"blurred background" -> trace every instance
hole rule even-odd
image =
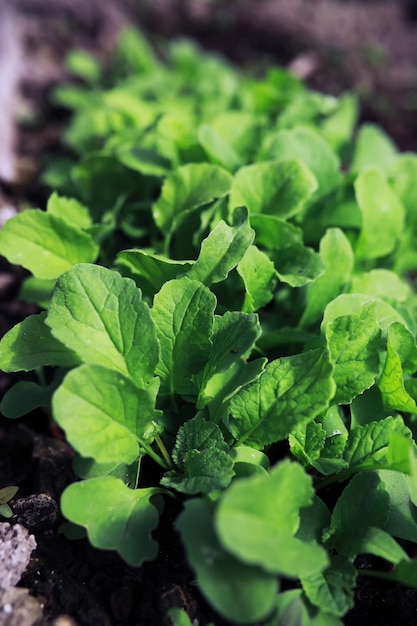
[[[0,179],[4,186],[11,185],[19,189],[36,177],[41,155],[59,142],[62,120],[48,102],[48,94],[54,85],[69,78],[64,61],[67,53],[76,47],[87,50],[105,61],[112,54],[120,29],[129,24],[137,25],[146,32],[156,47],[163,39],[184,36],[195,38],[205,48],[218,51],[239,65],[259,73],[272,64],[285,66],[304,79],[311,88],[335,95],[354,89],[360,96],[362,119],[381,124],[402,150],[417,150],[417,0],[88,0],[0,0],[0,166]]]

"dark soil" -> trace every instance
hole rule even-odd
[[[60,134],[66,116],[48,103],[48,89],[67,77],[63,62],[66,51],[81,46],[105,60],[110,55],[120,27],[129,23],[140,23],[154,39],[186,34],[195,37],[207,48],[219,50],[243,66],[260,69],[271,63],[285,64],[304,77],[311,87],[336,94],[353,87],[362,96],[363,118],[378,122],[389,132],[402,150],[417,150],[417,41],[416,2],[389,0],[360,2],[335,0],[272,0],[215,2],[207,0],[90,0],[17,0],[13,4],[0,0],[0,121],[0,221],[24,205],[44,206],[46,191],[38,179],[45,156],[60,153]],[[160,545],[159,559],[138,569],[130,568],[114,553],[94,550],[85,539],[70,542],[60,533],[59,494],[73,479],[71,450],[54,432],[46,415],[34,414],[16,422],[0,417],[0,487],[16,484],[20,488],[13,505],[16,522],[23,524],[36,538],[38,546],[19,585],[27,589],[40,605],[44,620],[39,622],[39,611],[28,608],[24,617],[13,618],[0,603],[0,626],[32,626],[49,623],[56,626],[163,625],[171,623],[165,612],[172,607],[184,607],[195,624],[225,626],[200,596],[172,525],[178,506],[168,502],[156,537]],[[355,607],[343,620],[348,626],[394,626],[417,623],[417,591],[359,576]],[[0,335],[37,309],[20,301],[17,293],[25,272],[0,260]],[[0,397],[21,376],[0,374]],[[17,112],[22,123],[16,128],[14,121]],[[369,567],[365,559],[357,567]]]

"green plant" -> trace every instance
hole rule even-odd
[[[205,56],[186,43],[176,43],[168,53],[169,69],[157,60],[141,37],[128,32],[117,55],[118,85],[99,85],[99,72],[76,59],[91,87],[61,87],[54,97],[76,109],[66,138],[81,158],[71,166],[51,168],[45,178],[75,198],[52,193],[46,212],[29,210],[7,222],[0,236],[0,253],[32,272],[23,293],[47,309],[15,326],[0,342],[0,366],[6,372],[53,369],[46,382],[19,382],[3,397],[1,412],[12,418],[46,405],[76,453],[74,468],[80,479],[64,491],[61,504],[66,519],[86,529],[93,546],[116,550],[135,567],[156,556],[158,548],[152,534],[167,498],[185,502],[176,524],[202,593],[222,616],[235,623],[258,622],[279,626],[295,616],[303,625],[338,625],[353,603],[357,555],[365,553],[384,558],[394,565],[389,573],[375,570],[366,573],[416,586],[417,564],[397,540],[417,541],[416,447],[414,438],[417,394],[416,297],[412,277],[416,267],[416,155],[399,153],[390,139],[377,127],[365,124],[354,137],[356,106],[352,95],[336,99],[309,92],[289,74],[274,68],[263,81],[245,77],[219,59]],[[142,465],[149,456],[160,470],[160,479],[150,483]],[[295,582],[292,590],[280,591],[283,579]]]
[[[0,489],[0,516],[5,517],[3,518],[8,518],[12,517],[13,513],[10,507],[7,503],[13,499],[17,492],[19,488],[15,486],[11,486]]]

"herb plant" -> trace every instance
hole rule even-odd
[[[417,301],[415,290],[417,212],[417,155],[399,153],[390,138],[374,125],[357,126],[357,103],[350,93],[336,99],[310,91],[286,71],[273,67],[262,80],[241,74],[218,57],[205,55],[189,42],[172,43],[161,62],[140,34],[129,31],[122,38],[113,68],[104,74],[92,58],[74,52],[68,62],[85,84],[59,87],[53,98],[75,111],[66,135],[69,157],[48,167],[43,179],[55,189],[45,211],[27,210],[7,222],[0,234],[0,253],[31,271],[21,295],[46,309],[15,326],[0,341],[0,365],[5,372],[36,370],[40,382],[19,381],[2,399],[2,414],[14,419],[37,407],[48,407],[75,452],[74,470],[82,480],[71,484],[62,494],[61,509],[69,522],[84,527],[93,546],[116,550],[131,566],[156,557],[158,547],[153,535],[164,505],[173,497],[184,502],[176,526],[202,593],[221,616],[233,623],[257,623],[280,626],[294,620],[305,626],[337,626],[354,603],[357,555],[372,554],[393,564],[390,571],[360,571],[417,587],[417,560],[410,556],[417,542],[417,463],[414,433],[417,410]],[[149,482],[143,466],[146,457],[159,468],[160,478]],[[188,623],[185,615],[176,612],[177,623]]]

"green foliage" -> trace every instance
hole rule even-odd
[[[28,209],[7,222],[0,234],[0,254],[30,271],[21,295],[46,310],[18,324],[0,340],[0,368],[6,372],[34,372],[32,380],[21,380],[3,396],[1,413],[14,419],[41,407],[49,411],[74,450],[74,470],[80,478],[63,492],[61,506],[66,519],[84,530],[95,547],[116,550],[133,567],[156,557],[158,547],[153,536],[163,506],[173,497],[184,504],[176,525],[201,592],[222,618],[234,623],[263,623],[267,626],[337,626],[353,604],[357,555],[365,553],[386,559],[394,569],[367,573],[417,587],[417,566],[397,540],[417,543],[417,455],[414,430],[417,411],[417,301],[414,282],[417,268],[416,154],[400,155],[391,140],[375,125],[356,128],[357,104],[353,94],[335,98],[311,92],[288,72],[275,67],[256,80],[183,40],[166,45],[163,64],[140,33],[128,30],[122,37],[111,67],[104,69],[85,53],[73,52],[67,65],[78,78],[77,86],[61,85],[53,94],[54,101],[74,111],[65,136],[71,155],[50,165],[43,177],[53,190],[45,211]],[[0,513],[7,516],[14,487],[0,491]],[[173,624],[190,624],[185,611],[170,611]]]

